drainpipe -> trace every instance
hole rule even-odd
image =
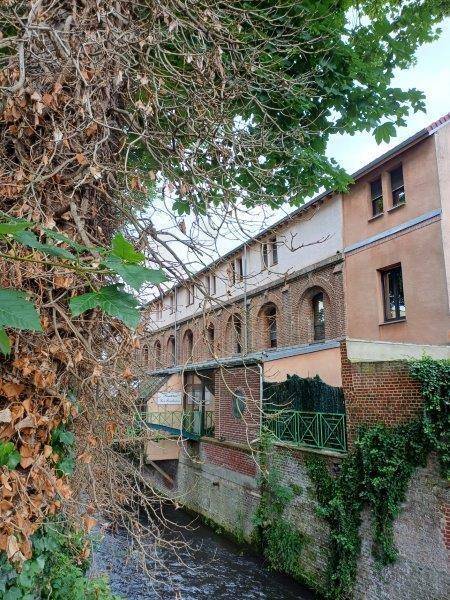
[[[178,291],[177,287],[175,287],[174,294],[174,309],[175,313],[174,326],[174,345],[175,363],[174,367],[175,366],[177,365],[179,360],[178,357],[178,346],[177,325],[177,320],[178,298]]]
[[[261,363],[258,363],[259,375],[259,388],[260,386],[259,395],[259,407],[260,411],[259,420],[259,427],[260,439],[262,434],[263,420],[263,367]]]
[[[248,354],[248,318],[247,295],[247,275],[248,271],[247,266],[247,244],[244,247],[243,273],[244,291],[244,340],[245,344],[244,349],[244,354]]]

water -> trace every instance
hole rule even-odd
[[[194,530],[183,527],[193,521],[183,510],[170,513],[170,518],[182,526],[177,533],[171,533],[171,536],[182,536],[189,544],[191,548],[183,548],[176,553],[168,548],[158,551],[167,570],[151,581],[144,573],[139,561],[130,556],[128,539],[124,532],[107,532],[94,555],[93,570],[95,574],[105,573],[109,575],[112,591],[126,600],[255,600],[313,600],[314,594],[288,578],[268,571],[261,559],[215,533],[209,528],[195,521]]]

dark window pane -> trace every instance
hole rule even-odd
[[[313,307],[314,323],[314,340],[317,341],[325,339],[325,320],[324,301],[324,297],[322,292],[320,292],[314,296],[312,300]]]
[[[241,390],[236,390],[233,395],[232,404],[232,412],[234,417],[238,419],[242,419],[244,413],[246,408],[246,401],[245,396]]]
[[[401,187],[396,190],[393,190],[392,195],[393,202],[393,206],[396,206],[402,204],[406,201],[404,189],[405,188]]]
[[[391,188],[394,190],[400,187],[403,187],[404,183],[403,178],[403,173],[402,166],[399,166],[399,167],[392,171],[391,171],[390,175],[391,179]]]
[[[272,259],[272,265],[277,265],[278,263],[278,250],[277,241],[276,237],[275,237],[271,239]]]
[[[392,198],[393,206],[396,206],[405,202],[404,182],[403,177],[403,173],[402,166],[400,166],[394,170],[390,174],[391,182]]]
[[[380,178],[372,182],[371,183],[371,195],[372,199],[378,198],[378,197],[382,196],[382,185],[381,178]]]
[[[269,347],[273,348],[277,348],[277,323],[276,306],[269,306],[266,312],[266,324],[267,328],[268,336]]]
[[[262,246],[262,264],[263,268],[267,268],[268,266],[268,247],[267,243],[263,243]]]
[[[371,182],[371,188],[372,210],[372,215],[375,216],[383,212],[383,204],[382,189],[382,185],[381,178]]]
[[[238,315],[234,315],[233,319],[234,337],[235,353],[240,354],[242,351],[242,331],[241,320],[239,316]]]
[[[389,321],[390,320],[405,318],[406,311],[403,286],[402,271],[400,266],[388,270],[383,273],[384,310],[385,316],[385,320]]]

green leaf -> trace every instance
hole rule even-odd
[[[74,458],[71,456],[67,456],[58,462],[57,466],[57,470],[61,472],[62,474],[67,475],[72,475],[74,470],[75,464]]]
[[[7,466],[10,470],[15,469],[20,462],[21,458],[19,453],[12,442],[0,442],[0,466]]]
[[[127,241],[121,233],[115,235],[112,241],[112,254],[113,254],[124,261],[133,264],[137,264],[143,262],[145,259],[145,255],[142,253],[135,250],[131,243]]]
[[[119,285],[111,285],[103,287],[98,293],[99,305],[104,311],[111,316],[117,317],[121,320],[129,327],[133,329],[138,325],[140,318],[140,312],[138,309],[138,302],[134,296],[123,291],[123,286]]]
[[[34,224],[27,221],[13,221],[5,223],[0,223],[0,235],[13,234],[20,232],[32,226]]]
[[[376,142],[379,144],[384,141],[384,142],[388,143],[392,137],[395,137],[396,133],[396,129],[393,123],[387,122],[380,125],[374,129],[374,134]]]
[[[98,252],[99,248],[92,246],[93,247],[88,247],[80,244],[65,235],[50,229],[43,227],[41,227],[42,230],[48,237],[57,241],[64,242],[75,250],[79,252],[97,250]]]
[[[39,320],[39,316],[33,304],[27,300],[25,293],[16,290],[0,288],[0,326],[4,326],[11,327],[22,330],[42,331],[41,325]]]
[[[90,292],[85,294],[71,298],[69,302],[70,309],[73,316],[78,316],[86,311],[94,308],[99,307],[98,297],[96,292]]]
[[[116,317],[123,321],[127,326],[134,329],[138,325],[140,318],[140,313],[137,300],[130,294],[123,291],[123,285],[114,284],[102,288],[97,292],[93,292],[72,298],[69,304],[73,316],[77,316],[90,309],[98,307],[111,316]]]
[[[138,291],[145,282],[149,282],[155,284],[159,284],[167,281],[167,277],[162,270],[150,269],[141,265],[129,264],[114,255],[110,255],[103,264],[116,273],[123,279],[123,281]]]
[[[11,344],[10,340],[5,331],[3,327],[0,327],[0,352],[5,355],[9,355],[11,350]]]
[[[37,250],[50,255],[68,259],[72,260],[76,258],[72,253],[65,249],[60,247],[41,243],[37,237],[33,232],[29,231],[21,231],[13,236],[16,241],[26,246]]]

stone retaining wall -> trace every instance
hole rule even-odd
[[[397,562],[380,570],[375,566],[371,551],[371,531],[370,514],[364,512],[361,530],[362,547],[354,598],[358,600],[445,600],[450,590],[450,578],[448,572],[448,558],[445,544],[449,501],[445,483],[440,477],[435,459],[431,458],[427,467],[418,469],[411,481],[406,501],[395,523],[395,538],[399,554]],[[189,443],[185,452],[181,452],[177,470],[175,495],[182,504],[209,519],[241,539],[251,540],[253,528],[252,518],[259,504],[259,490],[256,458],[244,446],[240,448],[217,442]],[[276,446],[271,457],[281,473],[281,484],[294,485],[299,492],[285,512],[285,517],[305,538],[304,548],[299,559],[306,580],[313,581],[319,586],[323,583],[329,547],[329,530],[327,525],[316,513],[317,504],[314,487],[309,479],[304,460],[309,453]],[[340,460],[338,456],[327,455],[330,469],[338,469]],[[227,453],[230,458],[230,469],[225,464]],[[235,465],[246,465],[242,469]]]

